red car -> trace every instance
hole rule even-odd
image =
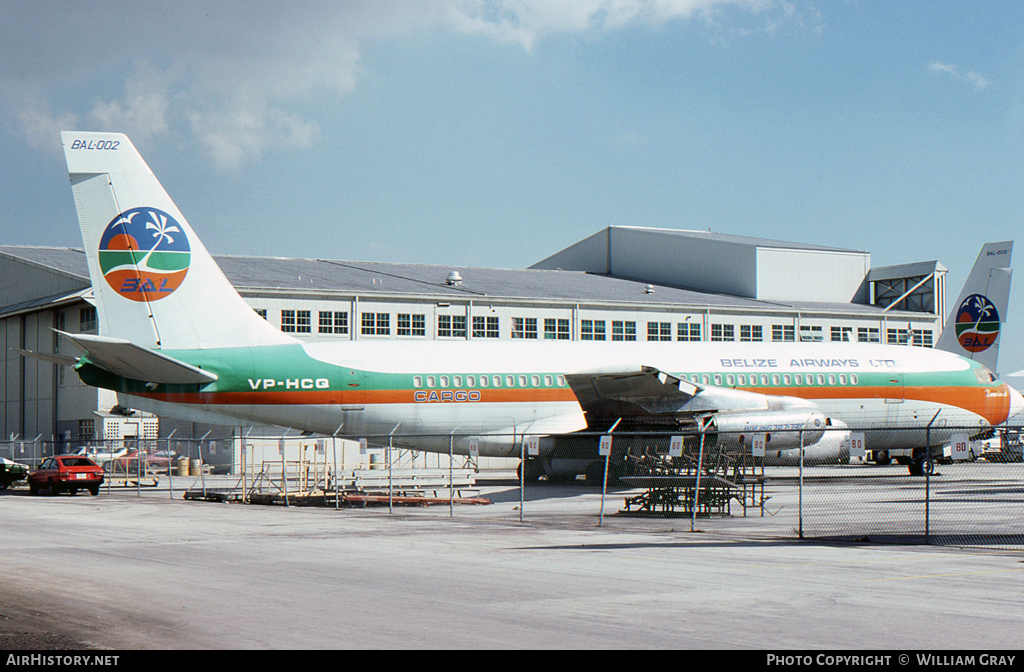
[[[36,471],[28,473],[28,481],[31,494],[36,496],[40,489],[48,489],[51,495],[56,495],[62,490],[74,495],[81,489],[88,489],[93,496],[98,495],[103,479],[103,469],[89,458],[73,455],[64,455],[47,458]]]

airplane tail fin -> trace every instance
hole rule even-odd
[[[936,344],[937,348],[975,360],[992,370],[997,371],[999,338],[1007,313],[1011,279],[1012,240],[984,245],[961,293],[949,314],[945,327]]]
[[[128,138],[121,133],[61,132],[64,149],[98,311],[100,335],[124,339],[148,349],[181,349],[263,345],[296,342],[255,313],[234,289]]]

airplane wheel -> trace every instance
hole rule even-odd
[[[886,466],[890,464],[892,460],[887,451],[878,451],[874,453],[873,460],[876,465],[882,466]]]

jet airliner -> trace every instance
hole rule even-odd
[[[1024,399],[978,360],[937,349],[857,343],[547,343],[544,347],[522,342],[376,342],[304,343],[277,329],[253,311],[233,288],[128,138],[114,133],[63,132],[62,139],[99,317],[99,335],[62,333],[83,352],[72,363],[85,383],[116,391],[122,406],[195,421],[229,424],[270,424],[347,437],[392,436],[395,445],[430,451],[468,454],[470,438],[477,439],[481,456],[519,456],[524,435],[562,436],[587,429],[607,429],[615,419],[718,432],[725,441],[729,432],[770,433],[772,457],[778,462],[795,461],[803,444],[807,461],[836,459],[842,437],[825,429],[851,427],[866,430],[869,449],[880,450],[924,447],[926,427],[933,422],[932,442],[943,440],[935,414],[943,427],[988,430],[1024,410]],[[954,323],[965,337],[952,343],[971,355],[994,345],[1010,286],[991,282],[992,270],[1008,268],[1010,242],[987,245],[978,261],[987,280]],[[551,440],[530,469],[534,477],[550,468]]]

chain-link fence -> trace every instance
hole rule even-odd
[[[981,432],[977,428],[905,429],[803,427],[774,433],[698,431],[693,427],[672,431],[610,427],[604,433],[584,432],[554,437],[513,434],[502,436],[447,435],[340,437],[286,436],[77,442],[73,447],[44,441],[0,442],[0,456],[35,469],[57,449],[84,455],[104,466],[106,492],[125,487],[140,493],[169,489],[170,496],[287,505],[367,506],[448,505],[448,514],[510,521],[561,520],[570,525],[602,525],[629,520],[642,526],[644,519],[672,519],[675,528],[769,536],[1004,546],[1024,546],[1024,457],[1017,432],[1009,429]],[[480,457],[494,452],[502,447],[505,457]],[[434,447],[432,452],[414,450],[427,442]]]

